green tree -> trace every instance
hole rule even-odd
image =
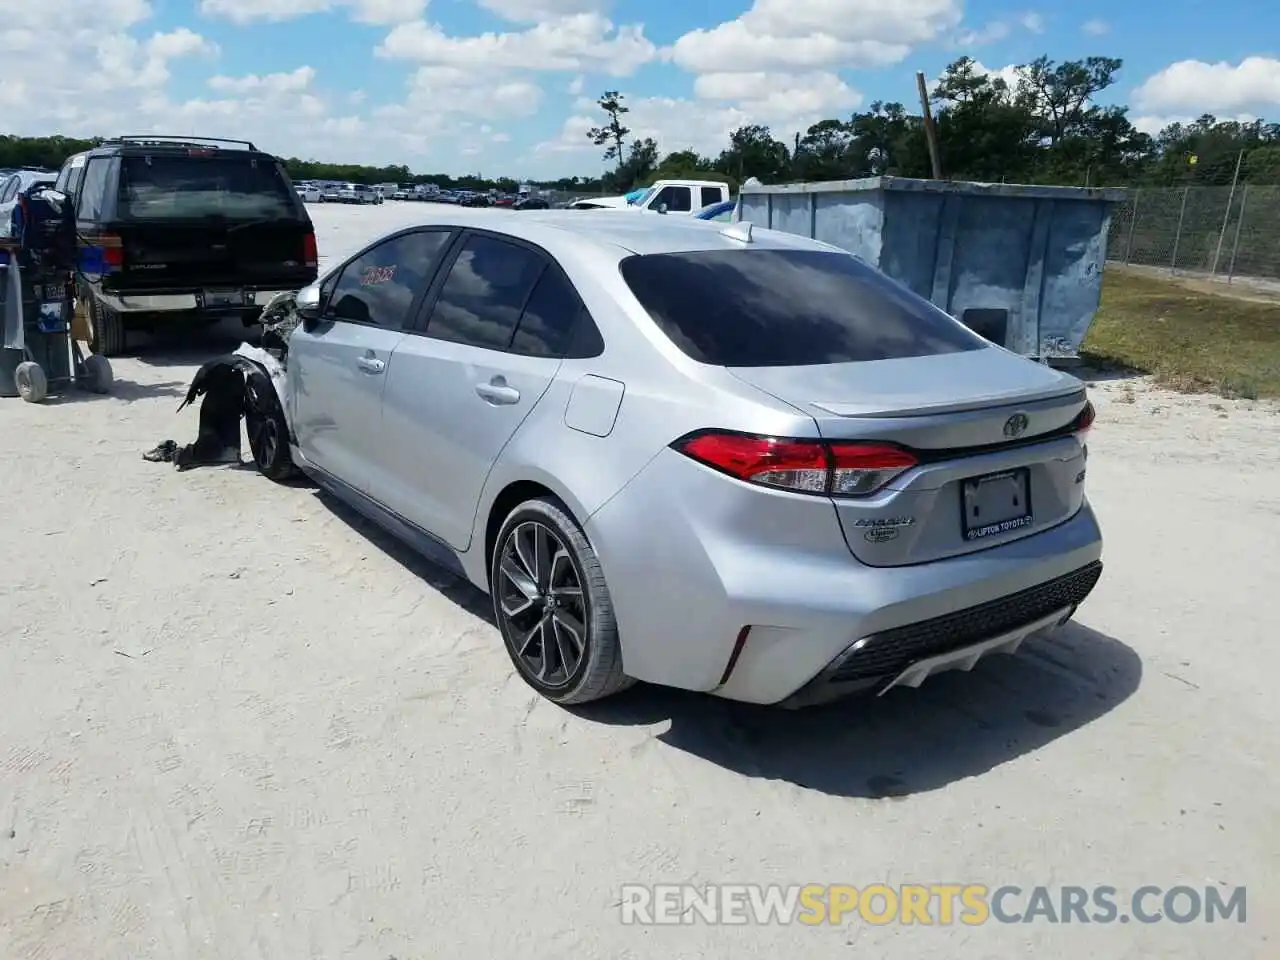
[[[617,91],[605,91],[596,103],[608,118],[603,126],[591,128],[586,135],[596,146],[604,147],[603,160],[616,160],[620,171],[625,161],[625,139],[632,131],[622,123],[623,116],[629,112],[629,108],[623,104],[624,96]]]

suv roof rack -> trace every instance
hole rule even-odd
[[[141,145],[174,146],[202,146],[222,144],[232,144],[243,147],[256,152],[257,148],[251,141],[212,137],[179,136],[155,134],[146,135],[121,135],[104,141],[104,145],[116,143],[135,143]]]

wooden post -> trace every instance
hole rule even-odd
[[[943,178],[936,130],[930,106],[924,71],[917,71],[917,83],[922,111],[922,116],[930,157],[933,179],[939,180]]]

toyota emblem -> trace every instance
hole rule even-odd
[[[1008,438],[1018,438],[1026,431],[1029,425],[1029,419],[1024,413],[1017,413],[1010,417],[1005,423],[1003,429],[1004,436]]]

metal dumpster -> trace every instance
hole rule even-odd
[[[1124,189],[1085,188],[881,178],[779,185],[743,185],[736,218],[834,244],[862,258],[941,307],[987,339],[1028,357],[1069,361],[1076,357],[1099,304],[1111,208],[1127,196]]]

